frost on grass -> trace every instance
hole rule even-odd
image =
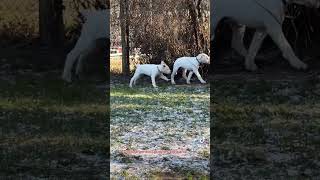
[[[188,172],[192,175],[208,176],[209,172],[209,100],[209,90],[208,86],[162,87],[156,90],[151,87],[138,87],[130,90],[126,85],[111,86],[111,177],[115,178],[126,177],[130,177],[149,178],[158,173],[163,173],[184,174]]]

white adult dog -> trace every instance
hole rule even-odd
[[[206,83],[201,76],[198,70],[200,65],[204,63],[206,64],[210,64],[210,58],[207,54],[203,53],[202,53],[194,57],[181,57],[176,60],[174,64],[173,69],[171,76],[171,83],[174,84],[175,84],[174,77],[177,73],[177,72],[181,67],[183,70],[182,76],[185,80],[186,79],[187,84],[190,84],[190,80],[193,74],[194,73],[200,81],[200,82],[204,84]],[[188,69],[190,71],[187,78],[187,73]]]
[[[109,38],[109,10],[84,10],[80,13],[85,17],[85,22],[82,27],[81,34],[74,48],[68,54],[66,59],[62,77],[62,79],[68,82],[72,82],[72,68],[76,61],[78,60],[76,68],[76,73],[78,76],[82,69],[84,59],[88,57],[86,56],[94,49],[96,40],[101,39],[105,39]]]
[[[167,65],[164,61],[161,61],[161,64],[148,64],[138,65],[133,77],[131,78],[129,86],[132,87],[133,83],[135,85],[138,78],[142,76],[140,75],[146,75],[151,77],[153,87],[157,87],[155,80],[155,79],[158,75],[161,79],[168,81],[171,80],[167,78],[164,74],[170,74],[171,72],[170,68]]]
[[[255,63],[255,58],[266,36],[269,35],[281,51],[284,58],[287,59],[291,66],[297,69],[307,69],[307,65],[298,58],[293,51],[282,30],[282,26],[285,19],[285,8],[286,4],[298,4],[319,9],[320,4],[320,0],[240,0],[215,0],[215,2],[210,5],[213,13],[210,21],[211,41],[213,41],[215,37],[215,32],[219,22],[227,19],[235,24],[232,29],[233,31],[232,46],[237,52],[245,57],[245,67],[247,70],[254,71],[258,69],[257,65]],[[243,40],[246,26],[257,29],[251,42],[249,49],[246,49],[243,44]]]

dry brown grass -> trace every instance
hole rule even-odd
[[[110,69],[111,73],[116,74],[120,74],[122,71],[122,65],[121,56],[117,57],[110,57]]]
[[[110,70],[112,74],[121,74],[122,72],[122,61],[121,56],[116,56],[118,57],[110,57]],[[132,61],[130,61],[130,70],[131,72],[135,70],[136,66],[134,62]]]

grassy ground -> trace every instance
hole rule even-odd
[[[111,177],[114,179],[124,178],[149,179],[187,178],[208,179],[209,169],[209,87],[198,85],[194,81],[192,85],[182,85],[172,86],[162,80],[157,80],[157,84],[160,86],[157,90],[153,88],[148,77],[140,79],[135,88],[131,89],[128,86],[129,78],[124,78],[114,77],[111,83],[111,164]],[[164,154],[157,153],[156,150],[163,150]],[[132,154],[128,154],[127,150],[136,151]],[[149,154],[142,154],[141,151],[149,151]],[[181,153],[172,152],[179,149]]]
[[[107,123],[108,115],[106,97],[104,90],[96,88],[95,84],[86,82],[78,83],[71,85],[64,84],[60,79],[60,72],[33,73],[29,70],[5,71],[1,68],[0,85],[0,179],[16,179],[20,178],[27,179],[49,178],[56,179],[80,179],[86,177],[92,179],[105,179],[108,172],[108,142]]]
[[[299,78],[266,81],[257,79],[250,81],[246,77],[241,80],[229,79],[218,79],[212,81],[211,88],[211,126],[212,150],[211,154],[212,158],[212,174],[214,178],[219,179],[320,179],[320,157],[318,151],[320,147],[320,84],[319,77],[315,76],[307,79]]]

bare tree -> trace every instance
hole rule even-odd
[[[187,0],[188,5],[191,18],[191,25],[193,28],[193,34],[196,47],[196,51],[199,51],[199,38],[198,34],[199,30],[198,24],[196,4],[195,5],[196,1],[195,3],[196,0]],[[199,2],[201,2],[200,0]]]
[[[129,1],[127,0],[120,0],[120,15],[121,33],[122,52],[122,72],[127,75],[130,73],[129,51],[129,10]]]
[[[121,36],[121,42],[123,48],[123,58],[122,62],[124,72],[129,73],[129,49],[139,48],[141,53],[146,55],[143,63],[159,63],[163,60],[170,64],[178,57],[183,56],[192,56],[202,52],[207,54],[209,51],[209,14],[209,0],[176,0],[178,1],[167,0],[112,0],[112,5],[111,10],[112,14],[111,19],[111,37],[115,44],[120,41],[117,37]],[[120,36],[118,32],[123,32]]]
[[[61,0],[39,0],[39,30],[42,44],[46,46],[53,47],[57,47],[61,46],[64,40],[64,35],[63,14],[63,1]]]

